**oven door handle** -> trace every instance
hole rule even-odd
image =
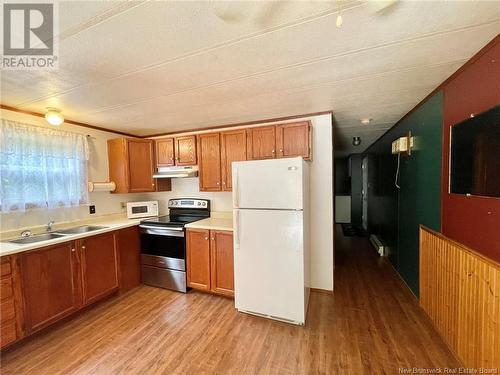
[[[167,236],[184,237],[184,232],[183,228],[160,228],[152,226],[140,225],[139,226],[140,230],[141,228],[141,233],[151,234],[154,235]]]

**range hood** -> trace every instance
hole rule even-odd
[[[171,167],[157,167],[157,173],[153,174],[153,178],[175,178],[198,177],[198,166],[173,166]]]

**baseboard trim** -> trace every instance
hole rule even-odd
[[[310,291],[313,292],[327,294],[332,295],[334,294],[333,290],[329,290],[316,288],[310,288]]]

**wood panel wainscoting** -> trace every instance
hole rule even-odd
[[[500,368],[500,264],[483,256],[468,248],[436,232],[421,226],[420,231],[420,304],[434,323],[448,345],[463,362],[466,367],[475,368]]]

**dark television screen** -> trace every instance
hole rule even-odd
[[[500,105],[460,123],[452,127],[451,142],[451,180],[450,189],[451,193],[476,195],[483,196],[500,197]]]

